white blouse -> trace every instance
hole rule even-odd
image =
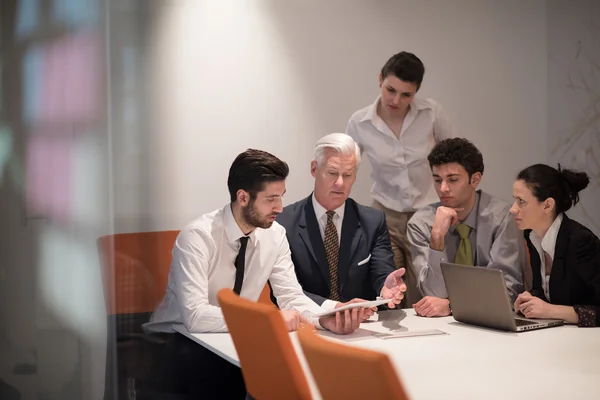
[[[551,269],[552,265],[546,265],[546,259],[544,252],[548,253],[551,263],[553,262],[557,236],[563,219],[563,215],[561,212],[556,218],[544,236],[541,239],[533,230],[530,235],[530,238],[539,255],[541,261],[540,266],[541,266],[542,286],[546,299],[550,300],[549,286],[550,274],[545,271]]]

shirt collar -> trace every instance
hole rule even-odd
[[[374,103],[369,107],[360,122],[369,121],[375,122],[382,119],[377,115],[377,109],[379,104],[381,100],[381,94],[376,99]],[[430,102],[425,101],[420,98],[415,97],[412,101],[410,105],[410,109],[408,114],[415,113],[421,110],[431,108]]]
[[[313,208],[318,222],[319,221],[320,221],[322,217],[326,214],[327,210],[322,206],[320,204],[316,199],[313,192],[312,199]],[[339,216],[340,219],[343,219],[345,210],[345,201],[343,205],[338,208],[333,211],[335,211],[335,215]]]
[[[368,108],[366,113],[360,121],[361,122],[372,120],[375,118],[373,117],[378,117],[377,114],[377,108],[381,98],[381,96],[378,96],[373,104]]]
[[[476,200],[474,204],[472,209],[465,220],[460,223],[462,223],[468,226],[473,230],[476,230],[478,213],[480,198],[480,192],[476,190]],[[452,234],[457,226],[451,226],[450,230]]]
[[[541,241],[541,246],[544,251],[547,252],[551,259],[553,260],[554,258],[555,247],[558,234],[561,224],[563,220],[563,215],[562,213],[557,216],[544,236]],[[535,236],[535,231],[531,233]]]
[[[223,220],[224,228],[227,238],[230,243],[235,243],[242,237],[246,236],[241,230],[234,217],[232,211],[232,204],[230,203],[224,207],[223,212]],[[253,245],[255,241],[256,231],[262,228],[255,228],[248,236]]]

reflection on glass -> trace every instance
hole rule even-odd
[[[96,116],[99,105],[100,63],[99,47],[97,35],[93,33],[77,33],[68,36],[52,43],[44,49],[43,60],[43,73],[42,86],[40,95],[42,100],[40,118],[44,121],[53,125],[60,124],[87,123],[93,120]]]
[[[94,26],[98,23],[99,15],[99,5],[97,0],[54,0],[52,9],[53,19],[57,22],[73,28],[84,28]]]
[[[22,110],[23,120],[26,124],[34,121],[39,118],[41,93],[42,63],[43,51],[41,45],[36,45],[27,49],[23,61],[22,101]]]
[[[17,19],[17,25],[16,32],[18,36],[25,36],[31,33],[36,27],[38,23],[40,7],[40,0],[18,0]]]
[[[12,134],[8,127],[4,126],[0,126],[0,186],[2,185],[4,178],[6,168],[10,158],[13,146],[13,141]]]

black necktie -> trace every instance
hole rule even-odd
[[[234,264],[236,268],[236,275],[234,287],[234,292],[239,295],[241,291],[242,286],[245,267],[245,255],[247,244],[249,237],[245,236],[240,238],[240,248]]]

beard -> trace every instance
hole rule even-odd
[[[242,208],[242,215],[246,223],[254,227],[260,228],[267,229],[271,227],[273,223],[269,218],[277,214],[273,214],[266,216],[264,216],[259,213],[254,206],[254,201],[251,200],[247,206]]]

